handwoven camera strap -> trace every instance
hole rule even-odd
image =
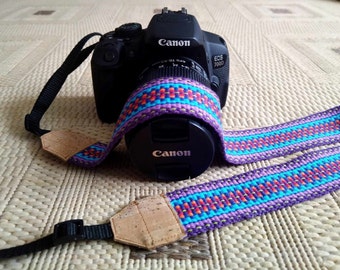
[[[168,244],[183,238],[193,236],[240,221],[248,219],[327,194],[340,188],[340,146],[303,154],[286,163],[259,169],[225,179],[210,182],[177,190],[158,196],[152,196],[134,201],[115,215],[106,225],[84,226],[82,220],[70,220],[56,225],[53,234],[29,244],[0,251],[0,258],[7,258],[45,249],[59,244],[88,239],[109,239],[113,237],[115,241],[149,249]],[[100,164],[128,131],[141,124],[161,115],[184,115],[207,123],[214,132],[226,162],[233,164],[243,164],[285,155],[318,146],[340,142],[340,107],[335,108],[290,122],[270,127],[239,131],[226,131],[222,130],[221,112],[218,98],[213,91],[195,81],[184,78],[161,78],[145,84],[132,93],[127,101],[117,122],[111,141],[107,144],[97,142],[83,135],[69,131],[48,131],[40,129],[39,123],[43,115],[59,91],[68,74],[72,72],[80,63],[79,56],[83,61],[93,48],[82,49],[88,39],[97,34],[93,34],[84,38],[71,53],[74,57],[71,68],[67,72],[57,76],[59,81],[52,76],[47,85],[52,85],[52,90],[44,88],[30,115],[26,116],[25,124],[27,129],[40,136],[45,149],[74,164],[86,167],[92,167]],[[43,107],[38,100],[44,100],[49,92],[53,93]],[[36,109],[44,107],[37,113]]]
[[[77,149],[75,154],[67,160],[71,163],[85,167],[94,167],[101,163],[112,149],[118,144],[125,134],[137,126],[163,115],[178,115],[193,118],[209,125],[211,130],[215,133],[215,137],[226,162],[233,164],[244,164],[272,158],[323,145],[335,143],[340,141],[340,106],[332,109],[290,122],[269,127],[238,131],[227,131],[222,129],[221,112],[219,100],[213,91],[198,82],[189,79],[175,77],[177,78],[161,78],[145,84],[134,92],[127,101],[118,119],[111,141],[107,144],[97,142],[83,149]],[[53,136],[57,135],[52,132],[42,136],[43,142]]]

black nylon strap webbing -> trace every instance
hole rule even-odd
[[[0,250],[0,259],[10,258],[40,251],[62,244],[69,243],[82,240],[98,240],[113,239],[113,234],[110,223],[102,224],[103,225],[84,226],[82,220],[70,220],[65,222],[59,223],[55,225],[53,234],[48,235],[42,238],[30,243],[15,247],[6,249]]]
[[[45,85],[33,107],[31,113],[26,115],[25,120],[25,129],[39,136],[40,136],[50,131],[49,130],[41,129],[40,126],[40,122],[44,114],[50,106],[53,101],[70,73],[72,73],[89,55],[93,50],[96,45],[96,43],[84,49],[83,48],[90,39],[95,36],[101,36],[101,33],[91,33],[80,40],[76,46],[72,50],[63,63],[58,69],[51,77]]]

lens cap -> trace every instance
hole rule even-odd
[[[215,151],[215,146],[212,134],[207,128],[196,121],[191,119],[174,116],[164,116],[146,124],[139,126],[127,134],[125,138],[130,157],[133,163],[137,168],[151,177],[159,180],[168,181],[174,181],[187,179],[196,177],[205,171],[210,165],[214,157]]]

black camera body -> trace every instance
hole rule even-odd
[[[97,112],[101,121],[111,123],[116,121],[130,94],[140,86],[154,79],[179,77],[194,80],[213,90],[219,97],[221,108],[225,105],[227,95],[229,79],[229,56],[227,46],[223,38],[210,32],[202,31],[195,17],[186,13],[186,9],[174,12],[164,8],[161,14],[154,15],[146,29],[142,29],[140,23],[127,23],[102,36],[94,51],[91,63],[94,92]],[[134,130],[125,136],[127,146],[132,161],[138,168],[154,178],[165,180],[178,180],[195,177],[204,171],[212,162],[215,152],[214,138],[210,130],[205,125],[194,120],[175,116],[164,116]],[[170,158],[162,158],[166,153]],[[173,149],[184,149],[184,151],[177,151]]]
[[[206,31],[202,31],[195,17],[186,13],[186,9],[176,12],[170,11],[164,8],[161,14],[154,15],[146,29],[142,29],[141,25],[137,23],[124,24],[113,31],[105,34],[101,39],[94,51],[91,63],[94,92],[97,112],[101,121],[111,123],[116,121],[129,95],[140,85],[153,77],[168,76],[192,76],[212,89],[220,97],[221,107],[225,105],[227,95],[229,78],[229,56],[226,44],[222,37]],[[191,74],[187,75],[187,68],[193,69]]]

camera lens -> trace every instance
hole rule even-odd
[[[210,130],[210,126],[201,120],[187,114],[183,115],[170,111],[150,120],[143,124],[136,127],[125,136],[125,140],[132,163],[143,172],[153,178],[165,181],[174,181],[187,179],[196,177],[203,172],[210,166],[215,154],[215,147],[213,134]],[[147,85],[160,82],[155,89],[164,89],[171,86],[172,82],[178,85],[186,85],[187,79],[195,82],[199,85],[209,87],[210,83],[206,73],[202,67],[197,63],[187,58],[177,58],[158,61],[143,71],[139,79],[141,85]],[[169,82],[163,85],[162,80]],[[160,105],[157,110],[163,110]],[[189,99],[184,102],[190,102]],[[171,95],[169,91],[167,95]]]

